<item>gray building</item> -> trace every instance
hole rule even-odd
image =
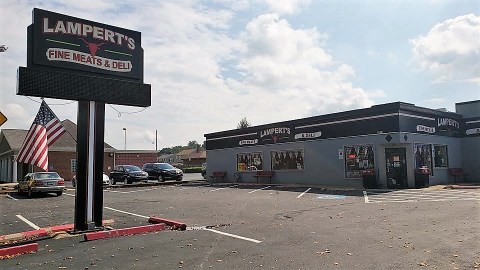
[[[229,181],[256,182],[254,177],[259,170],[275,172],[270,182],[281,184],[299,184],[359,188],[363,186],[363,176],[366,172],[371,174],[376,186],[382,188],[413,188],[427,175],[430,184],[442,184],[453,183],[454,179],[448,171],[452,168],[462,168],[468,175],[464,181],[480,181],[480,105],[479,101],[456,103],[456,113],[419,107],[412,104],[398,102],[373,106],[369,108],[349,111],[240,129],[205,134],[208,166],[207,176],[219,171],[226,172],[225,179]]]

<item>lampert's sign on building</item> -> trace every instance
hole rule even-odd
[[[52,12],[34,8],[33,13],[33,47],[32,64],[36,66],[49,67],[59,69],[68,69],[75,72],[79,72],[115,78],[127,79],[135,81],[143,81],[143,50],[141,46],[141,32],[134,31],[90,21]]]

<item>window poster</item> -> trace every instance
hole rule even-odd
[[[271,170],[304,170],[304,154],[303,149],[293,149],[290,150],[271,151]]]
[[[363,145],[350,145],[344,147],[345,172],[345,178],[362,178],[362,171],[366,169],[370,169],[375,167],[374,160],[374,149],[373,145],[369,144]]]
[[[263,162],[262,153],[260,152],[253,152],[251,153],[241,153],[237,154],[237,171],[241,172],[242,171],[250,171],[263,170]]]
[[[430,144],[423,144],[417,143],[414,145],[415,149],[415,168],[418,168],[426,166],[430,171],[433,176],[432,163],[432,145]]]

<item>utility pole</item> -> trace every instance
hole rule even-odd
[[[155,140],[156,150],[158,153],[158,130],[156,130],[155,133]]]

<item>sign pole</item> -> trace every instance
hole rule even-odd
[[[79,106],[77,132],[77,183],[75,205],[75,215],[74,230],[79,231],[92,230],[96,227],[102,227],[103,203],[103,184],[102,180],[103,168],[104,144],[104,133],[105,103],[92,101],[79,101]]]

